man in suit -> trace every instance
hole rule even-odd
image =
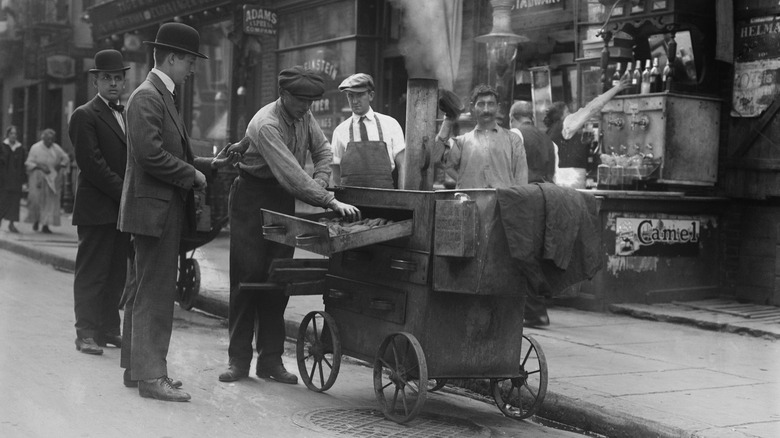
[[[175,85],[183,84],[192,71],[196,58],[208,58],[199,52],[199,33],[193,28],[181,23],[165,23],[159,28],[155,42],[145,42],[154,47],[155,65],[145,80],[131,95],[127,108],[128,138],[128,160],[120,206],[119,229],[133,235],[135,254],[135,284],[126,298],[121,361],[120,365],[125,369],[124,382],[127,387],[138,387],[140,396],[168,401],[189,401],[190,395],[180,389],[181,382],[169,378],[166,359],[172,331],[173,308],[176,294],[177,266],[181,235],[195,229],[195,213],[192,190],[206,187],[205,173],[232,161],[221,155],[213,160],[194,156],[186,129],[174,102]]]
[[[123,106],[117,104],[125,85],[125,73],[130,67],[124,65],[121,52],[114,50],[102,50],[94,56],[95,68],[90,70],[97,93],[92,100],[76,109],[69,120],[69,136],[75,150],[75,156],[80,172],[73,214],[73,224],[77,226],[79,240],[74,279],[74,306],[76,322],[76,348],[84,354],[103,354],[102,346],[111,345],[121,348],[119,301],[125,284],[130,237],[117,229],[117,220],[127,157],[127,150]]]

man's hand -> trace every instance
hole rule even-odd
[[[241,161],[243,157],[242,153],[236,152],[228,152],[229,148],[233,145],[229,144],[224,147],[212,161],[210,166],[214,169],[217,169],[228,166],[233,165]]]
[[[246,136],[237,143],[232,144],[228,146],[226,153],[229,155],[233,154],[237,154],[241,156],[247,151],[252,141]]]
[[[207,185],[206,177],[203,173],[196,169],[195,182],[194,180],[193,188],[198,189],[205,189]]]
[[[328,207],[340,214],[342,217],[346,217],[351,222],[361,220],[361,214],[360,210],[353,206],[349,204],[343,203],[339,201],[334,198],[328,205]]]

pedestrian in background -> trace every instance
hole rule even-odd
[[[65,151],[53,141],[56,133],[53,129],[44,129],[41,134],[41,140],[32,145],[25,163],[28,175],[28,196],[27,201],[28,214],[25,222],[33,224],[33,230],[38,231],[40,225],[41,233],[51,233],[49,226],[60,226],[61,193],[63,186],[63,177],[69,166],[70,161]]]
[[[125,285],[130,238],[128,234],[118,230],[117,221],[127,158],[126,131],[122,105],[118,102],[124,89],[126,72],[130,67],[124,65],[121,52],[115,50],[102,50],[94,56],[95,67],[89,70],[98,93],[91,101],[77,108],[71,117],[69,125],[69,136],[75,150],[75,158],[80,169],[73,215],[73,225],[76,225],[79,241],[75,264],[74,291],[74,304],[76,336],[76,348],[83,353],[99,355],[103,353],[102,347],[110,345],[121,348],[119,302]]]
[[[253,355],[252,342],[256,334],[257,361],[256,376],[291,384],[297,383],[297,377],[286,370],[282,361],[285,338],[284,312],[289,299],[282,291],[265,291],[261,293],[242,293],[239,286],[244,282],[266,282],[271,261],[276,258],[292,258],[295,248],[263,239],[261,209],[267,209],[290,215],[295,215],[295,198],[299,199],[311,205],[330,208],[351,220],[360,219],[360,211],[353,206],[339,202],[332,193],[325,190],[330,181],[332,156],[331,147],[309,109],[313,101],[320,99],[324,92],[324,81],[316,72],[298,66],[280,71],[278,78],[279,98],[260,109],[249,122],[245,139],[235,145],[235,150],[245,155],[239,165],[239,174],[231,188],[229,203],[231,232],[230,239],[229,369],[218,376],[221,382],[232,382],[248,376]],[[314,167],[313,176],[309,176],[304,169],[307,154],[311,154]]]
[[[181,235],[196,231],[196,218],[193,189],[205,189],[207,182],[205,173],[230,162],[219,155],[214,160],[194,156],[187,131],[174,102],[175,86],[183,84],[192,72],[197,58],[208,58],[199,52],[199,33],[193,27],[180,23],[166,23],[160,26],[155,41],[145,43],[154,47],[154,67],[145,80],[131,95],[127,105],[128,159],[119,212],[119,229],[132,234],[135,253],[135,286],[125,298],[121,367],[126,369],[123,378],[125,386],[138,388],[139,396],[167,401],[189,401],[191,396],[180,389],[182,383],[169,377],[166,359],[171,338]]]
[[[17,138],[17,130],[15,126],[9,126],[6,130],[4,139],[0,147],[0,226],[3,219],[9,220],[8,229],[11,233],[20,233],[15,226],[14,222],[19,220],[20,204],[24,184],[27,179],[25,164],[27,152]]]
[[[333,156],[332,173],[334,184],[338,185],[394,189],[398,187],[398,180],[403,181],[405,177],[404,151],[405,147],[404,133],[399,123],[392,117],[375,112],[371,106],[375,93],[373,77],[364,73],[356,73],[345,79],[338,87],[345,95],[352,111],[352,116],[338,125],[333,132],[332,143]]]
[[[511,130],[519,135],[525,148],[529,172],[529,183],[554,183],[557,164],[557,147],[550,137],[533,124],[533,105],[529,102],[519,101],[514,103],[510,109],[510,124]],[[551,294],[551,289],[544,277],[535,272],[529,273],[526,269],[527,291],[524,312],[524,326],[533,327],[542,327],[550,324],[545,298]]]

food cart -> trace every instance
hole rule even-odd
[[[535,414],[546,394],[547,367],[540,345],[522,332],[526,282],[512,263],[499,214],[495,189],[455,191],[417,191],[362,188],[338,188],[335,195],[340,201],[359,206],[364,217],[390,219],[390,223],[350,234],[332,236],[323,220],[333,216],[327,213],[301,218],[263,210],[264,238],[330,257],[316,260],[276,260],[271,267],[269,283],[240,285],[245,290],[284,287],[289,295],[322,294],[326,310],[308,313],[300,326],[296,347],[299,372],[308,389],[319,392],[329,389],[336,381],[342,354],[373,363],[375,396],[386,417],[400,423],[411,421],[420,411],[429,392],[443,387],[447,379],[490,379],[493,396],[499,409],[508,416],[519,419]]]

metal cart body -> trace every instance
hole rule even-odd
[[[299,332],[298,358],[303,380],[312,390],[323,391],[332,385],[338,370],[339,355],[344,354],[375,363],[375,390],[381,404],[393,403],[408,385],[412,385],[410,409],[404,397],[401,412],[383,407],[386,417],[403,423],[415,417],[425,399],[428,377],[442,383],[445,379],[488,378],[497,383],[502,379],[523,379],[523,364],[529,348],[528,341],[523,345],[523,315],[526,281],[513,265],[500,219],[495,189],[433,192],[341,187],[335,194],[339,200],[359,207],[364,216],[393,219],[392,225],[331,238],[326,226],[312,218],[298,218],[264,210],[264,238],[329,256],[327,275],[314,281],[316,293],[322,293],[326,309],[317,323],[318,311],[306,316]],[[313,357],[321,369],[301,367],[301,361]],[[383,396],[387,387],[396,388],[389,401]],[[296,284],[294,280],[287,283],[288,293],[295,294]],[[520,410],[515,417],[523,419],[534,412]],[[497,402],[504,413],[513,412],[501,402]],[[546,389],[546,364],[543,364],[544,384]],[[312,384],[319,373],[321,385]],[[537,396],[533,403],[536,408],[541,401]],[[540,350],[534,341],[534,351]]]

